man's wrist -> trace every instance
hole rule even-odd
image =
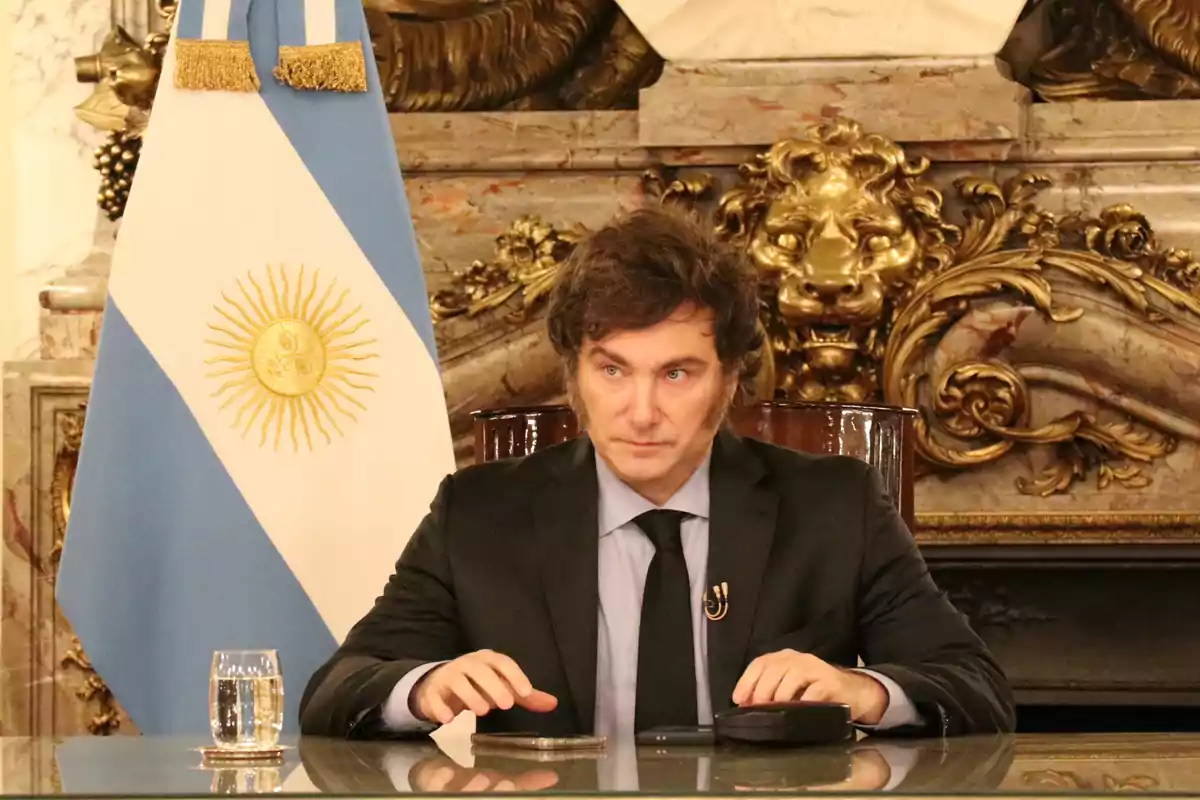
[[[856,671],[850,671],[849,674],[857,687],[855,694],[859,699],[858,706],[854,715],[853,722],[869,726],[879,724],[888,709],[890,701],[889,692],[882,682],[871,675]]]
[[[438,671],[442,665],[438,665],[426,672],[414,685],[409,693],[408,702],[408,708],[413,717],[422,722],[434,722],[422,712],[420,700],[422,688],[429,677]]]

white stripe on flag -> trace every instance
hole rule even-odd
[[[306,36],[306,45],[313,45],[330,44],[336,42],[337,32],[336,27],[335,0],[304,0],[304,5]]]
[[[228,35],[232,0],[205,0],[204,14],[202,29],[202,38],[206,40],[228,40]]]

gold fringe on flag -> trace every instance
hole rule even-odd
[[[258,91],[260,87],[248,41],[180,39],[176,44],[176,65],[174,78],[177,88],[196,90],[218,90],[247,92]]]
[[[279,48],[279,62],[274,73],[277,80],[296,89],[348,92],[365,92],[367,88],[366,69],[361,40],[315,45],[284,45]]]

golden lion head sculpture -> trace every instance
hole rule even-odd
[[[810,127],[806,138],[782,140],[741,168],[743,184],[722,196],[717,213],[717,229],[732,242],[744,246],[761,274],[772,353],[775,388],[780,395],[807,400],[863,401],[879,390],[877,367],[884,347],[893,303],[923,274],[951,263],[960,231],[942,220],[942,194],[921,177],[929,165],[927,160],[908,161],[899,145],[879,135],[867,134],[854,121],[838,119]]]

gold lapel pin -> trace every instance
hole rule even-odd
[[[710,594],[707,590],[704,595],[703,602],[705,614],[709,621],[718,621],[724,618],[728,611],[729,601],[728,582],[724,582],[713,586]]]

